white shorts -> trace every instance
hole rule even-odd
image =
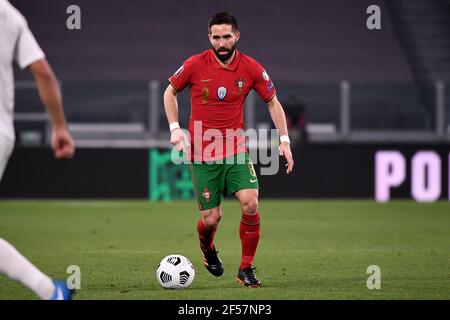
[[[1,133],[0,134],[0,182],[1,180],[4,172],[9,159],[12,153],[14,146],[14,140],[7,137]]]

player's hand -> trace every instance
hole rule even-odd
[[[52,136],[51,145],[56,159],[70,159],[74,156],[75,150],[75,145],[73,140],[70,134],[66,128],[54,128],[52,132]]]
[[[175,147],[177,151],[184,151],[186,154],[188,151],[189,146],[190,148],[190,144],[187,136],[184,131],[180,128],[177,128],[173,130],[172,129],[170,143]]]
[[[286,174],[290,174],[292,172],[294,164],[292,153],[290,147],[290,143],[286,142],[282,142],[279,147],[279,154],[280,156],[284,156],[287,162],[287,163],[285,166],[287,167]]]

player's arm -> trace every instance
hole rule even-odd
[[[279,154],[285,157],[287,162],[287,168],[286,173],[289,174],[293,169],[294,163],[290,146],[290,142],[289,142],[287,125],[285,113],[281,104],[276,95],[267,103],[270,115],[275,126],[278,130],[280,137]]]
[[[52,124],[52,139],[51,143],[56,158],[61,159],[72,158],[75,151],[74,143],[68,131],[63,109],[61,94],[57,80],[51,68],[46,59],[41,59],[30,64],[28,68],[34,77],[36,82],[41,100],[49,113]]]
[[[164,97],[163,98],[166,115],[171,133],[171,144],[175,146],[178,151],[182,150],[187,151],[187,147],[189,146],[189,142],[186,135],[180,127],[178,120],[178,107],[177,92],[173,86],[169,84],[164,93]]]
[[[163,100],[164,98],[164,106],[169,125],[173,123],[178,123],[178,109],[177,92],[171,84],[169,84],[165,90]]]

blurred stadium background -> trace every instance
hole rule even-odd
[[[422,292],[418,283],[413,292],[407,284],[397,283],[392,287],[406,290],[401,294],[375,296],[385,298],[424,297],[449,298],[448,271],[442,269],[449,257],[445,250],[450,240],[443,226],[449,225],[450,135],[450,0],[427,0],[261,1],[257,0],[233,1],[168,0],[164,1],[48,0],[10,0],[27,17],[29,24],[61,83],[67,119],[78,148],[76,158],[67,162],[58,162],[53,159],[49,145],[49,122],[31,77],[25,72],[16,72],[15,122],[17,137],[16,147],[0,186],[0,211],[4,211],[2,232],[8,234],[6,226],[18,226],[9,234],[27,249],[27,237],[20,235],[19,218],[12,213],[24,210],[20,203],[6,200],[11,198],[28,199],[145,199],[166,201],[193,199],[188,168],[171,165],[169,156],[169,131],[161,99],[168,79],[187,57],[208,48],[207,19],[217,11],[228,10],[236,16],[242,36],[238,49],[260,61],[274,80],[279,98],[287,112],[296,165],[293,175],[260,176],[261,202],[279,213],[301,211],[297,217],[317,210],[319,221],[308,215],[306,221],[329,241],[320,244],[308,242],[309,247],[334,248],[327,224],[322,225],[336,209],[344,218],[329,220],[343,227],[335,233],[355,232],[342,243],[349,248],[359,242],[358,254],[375,246],[379,235],[385,239],[382,251],[371,251],[388,263],[402,255],[409,258],[396,266],[399,275],[409,262],[422,267],[413,277],[429,274],[428,292]],[[399,151],[406,163],[405,177],[390,189],[392,199],[409,199],[411,203],[391,207],[375,204],[376,174],[375,156],[378,151]],[[425,192],[438,189],[431,197],[438,204],[414,204],[413,159],[421,150],[437,155],[438,170],[427,162],[418,169],[418,188]],[[245,113],[247,127],[270,128],[272,123],[265,106],[257,95],[249,95]],[[304,291],[278,298],[335,298],[374,297],[351,290],[349,294],[318,292],[314,289],[323,284],[312,279]],[[81,10],[81,30],[67,30],[67,6],[77,4]],[[366,26],[368,6],[376,4],[381,8],[381,30],[369,30]],[[380,219],[374,224],[384,231],[365,238],[358,233],[364,220],[370,221],[371,217]],[[42,212],[45,221],[52,221],[52,204],[37,201],[25,206],[32,211]],[[189,98],[186,90],[179,98],[181,126],[186,126],[189,118]],[[151,210],[165,210],[174,215],[182,205],[175,201],[171,210],[168,203],[150,202]],[[127,211],[127,205],[99,202],[102,219],[109,219],[102,210]],[[189,247],[189,254],[198,255],[195,231],[190,229]],[[190,201],[187,210],[193,212],[175,217],[182,220],[188,214],[192,224],[196,218],[195,201]],[[322,259],[346,259],[336,247]],[[303,199],[342,199],[343,202],[302,202]],[[120,244],[107,242],[103,250],[119,250]],[[38,260],[45,261],[43,254],[30,248],[29,253]],[[176,250],[176,243],[165,244],[162,234],[158,244]],[[101,227],[88,228],[87,242]],[[391,234],[400,225],[406,229],[395,237]],[[141,220],[140,212],[131,208],[131,216]],[[304,220],[298,218],[299,228],[307,233]],[[289,197],[297,205],[274,200]],[[365,199],[352,207],[350,199]],[[426,260],[436,262],[428,268],[422,263]],[[301,248],[303,238],[291,244]],[[268,263],[283,259],[275,254]],[[275,297],[266,291],[258,297]],[[91,292],[86,298],[102,297]],[[76,208],[80,202],[72,202],[71,209]],[[93,206],[87,205],[83,210],[90,211]],[[231,230],[230,239],[238,238]],[[436,256],[426,256],[431,249]],[[232,255],[225,247],[224,255]],[[62,210],[62,203],[54,205]]]

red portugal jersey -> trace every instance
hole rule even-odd
[[[228,66],[224,67],[219,64],[212,49],[209,49],[186,60],[180,68],[168,80],[178,93],[189,86],[191,109],[189,132],[191,141],[190,160],[203,161],[219,160],[233,155],[237,153],[246,151],[244,131],[244,115],[243,111],[245,100],[250,91],[254,89],[265,102],[269,101],[275,96],[276,90],[273,83],[264,68],[252,58],[237,51],[233,60]]]

